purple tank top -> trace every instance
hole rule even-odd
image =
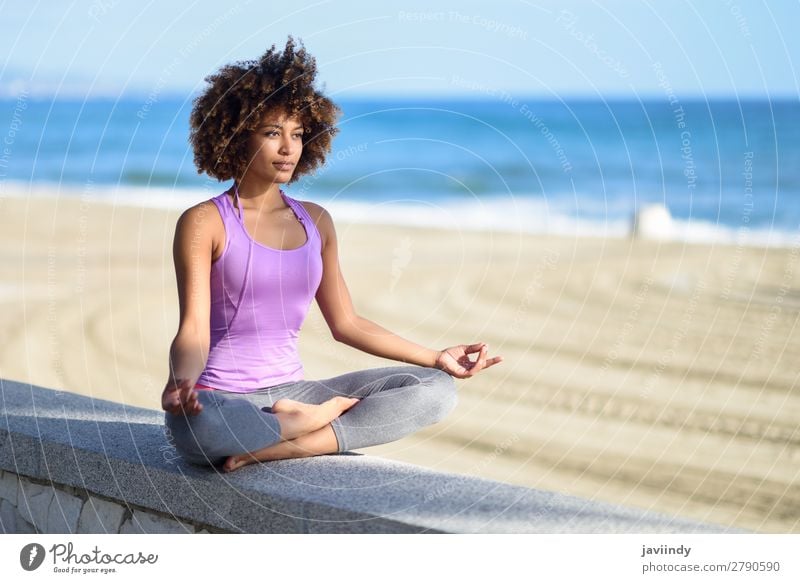
[[[306,242],[300,247],[288,250],[273,249],[254,241],[245,228],[243,220],[225,192],[211,199],[218,208],[225,227],[226,241],[222,255],[211,265],[210,349],[205,369],[197,380],[198,384],[228,391],[245,393],[305,378],[297,347],[298,333],[305,319],[322,277],[321,238],[314,222],[303,206],[280,190],[281,196],[300,221],[306,233]],[[238,193],[235,193],[236,206],[240,208]]]

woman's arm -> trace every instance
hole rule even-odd
[[[367,319],[357,315],[339,266],[337,238],[332,218],[324,208],[313,203],[305,203],[314,217],[323,240],[323,276],[316,295],[318,304],[334,338],[353,347],[377,356],[428,367],[438,368],[458,378],[470,378],[480,371],[503,361],[503,356],[488,357],[488,345],[482,342],[452,346],[439,351],[426,348],[403,338]],[[474,362],[469,354],[478,354]]]
[[[362,351],[381,357],[428,367],[436,367],[438,358],[442,351],[429,349],[405,339],[369,320],[355,315],[350,326],[339,332],[337,340]]]
[[[208,216],[211,210],[206,205],[214,203],[204,203],[186,210],[177,221],[173,245],[173,255],[178,293],[180,316],[179,330],[170,348],[169,361],[169,374],[162,400],[162,407],[173,413],[180,404],[186,404],[193,394],[193,387],[206,365],[210,343],[210,275],[213,240],[211,226]]]
[[[336,340],[368,353],[389,359],[431,367],[435,366],[440,351],[423,347],[399,336],[371,321],[357,315],[340,267],[338,253],[338,245],[334,223],[331,216],[322,206],[306,203],[316,212],[318,228],[323,239],[323,273],[321,282],[316,295],[316,300],[333,336]]]

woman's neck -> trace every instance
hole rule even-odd
[[[256,208],[262,211],[268,212],[274,210],[285,208],[285,204],[281,196],[279,183],[258,184],[251,180],[245,179],[235,181],[234,188],[238,187],[238,196],[240,201],[247,200],[246,206],[249,208]]]

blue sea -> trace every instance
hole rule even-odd
[[[800,104],[796,101],[676,100],[547,100],[500,95],[476,99],[369,99],[338,101],[344,113],[329,161],[318,173],[284,187],[292,197],[320,202],[337,218],[434,224],[449,228],[494,228],[579,236],[588,235],[625,236],[636,208],[649,203],[665,204],[678,226],[676,237],[689,240],[787,245],[797,240],[800,225]],[[230,186],[196,173],[187,138],[191,96],[66,99],[22,97],[2,100],[4,144],[0,148],[0,181],[25,188],[32,182],[62,185],[64,193],[85,190],[120,201],[180,208],[215,195]]]

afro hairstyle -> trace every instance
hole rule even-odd
[[[257,60],[241,61],[226,65],[204,79],[209,84],[202,93],[195,98],[190,118],[190,141],[194,154],[194,161],[199,174],[204,172],[220,181],[241,178],[248,164],[246,145],[248,136],[260,125],[264,114],[278,110],[299,118],[304,127],[303,150],[290,183],[324,165],[326,157],[331,150],[332,140],[339,130],[334,126],[342,110],[314,86],[317,69],[315,60],[302,45],[297,49],[291,34],[283,51],[277,51],[274,44]]]

